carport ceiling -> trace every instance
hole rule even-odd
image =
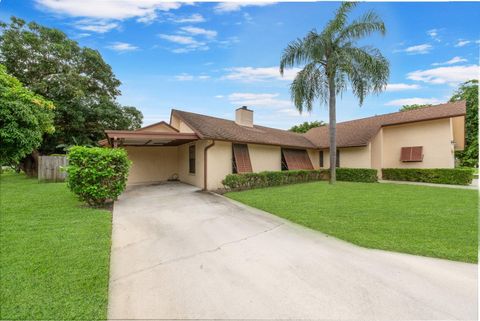
[[[191,142],[199,139],[197,135],[193,133],[177,133],[169,132],[147,131],[129,131],[107,130],[106,133],[109,145],[114,146],[176,146]]]

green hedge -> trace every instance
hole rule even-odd
[[[464,168],[446,169],[442,168],[436,169],[426,169],[404,168],[384,168],[382,171],[382,178],[385,180],[408,181],[444,184],[463,185],[467,185],[471,184],[475,170],[468,168]]]
[[[227,189],[236,190],[242,190],[262,187],[266,187],[297,183],[312,181],[324,180],[328,179],[328,170],[293,170],[289,171],[267,171],[256,173],[230,174],[226,176],[222,183]]]
[[[116,200],[119,195],[124,191],[131,163],[128,159],[126,151],[120,148],[107,148],[75,146],[70,148],[68,154],[67,179],[68,187],[82,200],[93,206],[98,206],[103,204],[108,201]]]
[[[342,181],[363,182],[377,182],[378,180],[377,173],[377,169],[357,168],[336,168],[336,176],[338,181]]]
[[[302,170],[280,171],[268,171],[256,173],[232,174],[227,175],[225,179],[222,182],[225,188],[233,190],[242,190],[262,187],[266,187],[305,182],[324,180],[328,180],[329,176],[329,169],[323,169],[321,170]],[[377,182],[377,171],[373,169],[341,168],[337,168],[337,180],[342,181],[367,182]]]

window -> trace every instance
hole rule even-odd
[[[195,174],[196,168],[195,169],[196,161],[196,150],[195,145],[190,145],[189,148],[189,173],[191,174]]]
[[[337,149],[336,156],[336,167],[340,167],[340,150]]]
[[[319,165],[322,169],[324,166],[324,152],[322,149],[319,153]]]
[[[235,173],[241,173],[252,172],[252,168],[247,144],[232,144],[232,172]]]
[[[401,148],[401,152],[400,161],[405,162],[422,162],[423,160],[423,147],[421,146],[415,146],[411,147],[403,147]]]
[[[313,166],[306,150],[294,149],[282,149],[282,170],[286,169],[291,170],[313,170]]]

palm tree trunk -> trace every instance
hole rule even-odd
[[[329,145],[330,167],[330,181],[329,179],[330,184],[334,184],[336,181],[336,156],[337,158],[336,151],[337,151],[336,144],[336,96],[335,83],[333,79],[329,79]]]

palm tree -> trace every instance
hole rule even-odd
[[[319,99],[321,103],[328,104],[329,112],[329,143],[330,165],[330,184],[336,183],[336,95],[340,94],[347,89],[347,82],[362,106],[366,94],[379,93],[385,89],[389,76],[389,64],[387,60],[378,49],[367,46],[356,46],[357,41],[373,33],[385,34],[386,29],[383,21],[375,12],[369,11],[358,19],[347,24],[348,13],[357,5],[352,2],[346,2],[341,4],[333,19],[329,21],[324,30],[319,33],[315,30],[310,31],[303,39],[298,39],[290,43],[283,53],[280,64],[280,72],[282,77],[286,68],[297,66],[304,66],[294,79],[290,88],[291,96],[297,110],[301,113],[305,110],[312,111],[314,100]]]

